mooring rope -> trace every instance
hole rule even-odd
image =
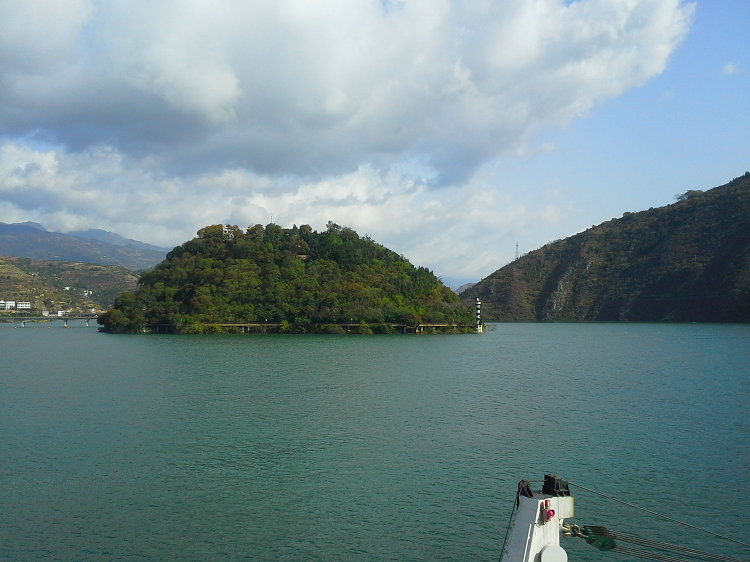
[[[516,509],[516,501],[515,499],[513,505],[506,530],[505,538],[501,549],[500,554],[499,560],[502,561],[503,555],[510,531],[511,524],[513,519],[513,515]]]
[[[750,544],[744,542],[708,529],[697,526],[651,510],[623,500],[602,493],[577,483],[568,482],[568,484],[582,489],[605,498],[653,515],[687,527],[707,533],[719,538],[744,546],[750,548]]]
[[[507,525],[505,537],[500,555],[500,560],[501,562],[510,531],[511,524],[513,520],[513,515],[519,506],[519,497],[521,494],[530,496],[531,492],[528,481],[522,480],[518,483],[516,495]]]
[[[691,548],[646,538],[631,534],[610,531],[604,527],[571,525],[563,524],[563,535],[584,538],[588,542],[601,550],[612,550],[627,556],[664,562],[689,562],[691,561],[674,556],[668,552],[680,553],[693,559],[701,559],[711,561],[736,562],[747,562],[746,560],[697,550]],[[683,526],[691,528],[724,540],[750,548],[750,544],[708,529],[691,524],[686,522],[600,492],[580,484],[567,481],[567,483],[599,496]],[[519,488],[512,509],[500,558],[504,552],[514,514],[518,506],[518,497],[521,493],[522,485],[528,486],[529,482],[539,482],[532,480],[519,482]],[[634,548],[614,542],[614,539],[664,551],[660,553]],[[610,544],[602,546],[598,538],[602,536],[609,537]]]
[[[663,562],[691,562],[688,560],[684,559],[662,554],[635,549],[618,545],[614,548],[612,550],[616,552],[638,558],[644,559],[655,560]]]
[[[627,533],[617,532],[610,532],[614,539],[641,545],[664,550],[670,550],[683,553],[690,556],[712,561],[744,562],[736,558],[702,551],[678,545],[641,537]]]
[[[728,556],[706,552],[683,546],[650,539],[627,533],[611,531],[605,527],[597,526],[581,526],[577,524],[563,524],[562,529],[566,536],[582,538],[595,546],[596,537],[609,537],[617,541],[624,541],[665,551],[672,551],[703,560],[731,562],[746,562],[742,560]],[[662,554],[639,550],[614,542],[611,550],[633,555],[637,554],[642,558],[650,558],[656,560],[684,560]]]

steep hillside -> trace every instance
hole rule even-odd
[[[49,261],[5,256],[0,256],[0,299],[31,302],[32,308],[29,314],[41,314],[42,310],[54,311],[61,310],[89,311],[93,308],[101,310],[112,306],[115,296],[123,291],[134,290],[137,285],[137,277],[132,273],[118,266],[106,266],[76,262]]]
[[[286,230],[274,224],[253,226],[244,231],[235,226],[214,225],[200,230],[197,237],[172,250],[163,262],[142,276],[138,291],[117,297],[114,308],[99,318],[104,330],[115,332],[135,332],[157,327],[160,331],[193,332],[231,330],[230,323],[274,325],[282,331],[307,332],[342,332],[343,325],[361,332],[391,331],[393,324],[413,326],[424,323],[456,325],[468,329],[475,325],[471,309],[462,305],[458,297],[426,268],[415,267],[404,258],[348,228],[329,223],[326,232],[317,232],[307,225]]]
[[[118,265],[134,271],[138,271],[152,267],[163,259],[167,251],[135,241],[125,239],[116,235],[105,236],[110,233],[95,230],[78,233],[77,236],[46,231],[43,226],[33,223],[7,224],[0,222],[0,255],[15,256],[46,260],[72,261],[110,265]]]
[[[617,321],[709,321],[750,322],[750,172],[727,184],[707,191],[690,191],[679,197],[677,202],[669,206],[636,213],[626,213],[622,218],[611,220],[572,237],[549,244],[505,266],[461,294],[462,301],[469,303],[479,296],[483,303],[483,313],[486,320],[528,321],[541,320],[573,321],[586,320]]]

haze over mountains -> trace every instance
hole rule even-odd
[[[41,224],[30,222],[12,224],[0,223],[0,255],[24,257],[44,260],[73,261],[106,265],[118,265],[133,271],[137,271],[150,268],[163,260],[169,250],[134,240],[128,239],[113,233],[97,229],[67,233],[48,232]]]

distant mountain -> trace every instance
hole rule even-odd
[[[89,229],[85,231],[72,231],[67,233],[68,235],[87,240],[97,240],[115,246],[132,246],[138,248],[149,250],[165,254],[173,248],[160,247],[135,240],[123,237],[117,234],[101,229]]]
[[[101,230],[92,230],[67,234],[48,232],[42,225],[27,222],[12,224],[0,223],[0,255],[14,256],[46,260],[69,261],[121,266],[133,271],[147,269],[152,267],[163,260],[169,250],[153,246]]]
[[[456,289],[456,293],[460,294],[465,291],[477,284],[473,282],[469,283],[466,283],[460,286]]]
[[[575,321],[588,320],[611,321],[691,321],[750,322],[750,172],[727,184],[707,191],[687,191],[672,205],[635,213],[627,213],[621,218],[608,221],[569,238],[551,243],[503,267],[460,295],[468,305],[478,297],[482,300],[483,319],[488,320],[515,321]]]
[[[20,223],[15,223],[19,226],[26,226],[37,229],[42,231],[46,231],[46,228],[42,225],[38,223],[27,221],[28,222]]]

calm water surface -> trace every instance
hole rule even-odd
[[[70,322],[72,328],[0,325],[0,558],[12,560],[235,560],[498,560],[518,479],[537,479],[550,471],[585,486],[750,544],[745,504],[750,494],[750,325],[576,324],[497,324],[481,336],[112,336]],[[574,487],[576,521],[750,559],[750,549],[657,518]],[[611,553],[600,553],[578,539],[563,540],[572,560],[626,560]]]

